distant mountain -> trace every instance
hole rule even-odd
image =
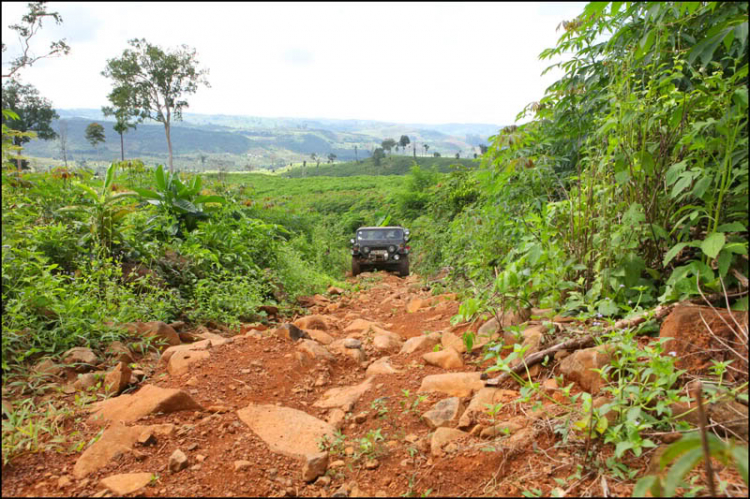
[[[263,117],[185,113],[183,122],[173,122],[172,139],[176,162],[195,167],[198,160],[206,169],[218,166],[230,169],[263,168],[278,167],[311,159],[312,152],[323,158],[335,153],[338,162],[368,157],[384,138],[399,139],[401,135],[408,135],[412,144],[416,143],[417,155],[438,152],[444,156],[453,156],[459,152],[463,158],[479,152],[479,145],[487,143],[488,137],[495,134],[502,127],[489,124],[402,124],[367,120],[313,119],[279,117],[275,118]],[[112,128],[114,122],[96,109],[57,109],[60,119],[68,126],[68,157],[77,160],[109,161],[120,158],[120,136]],[[126,157],[138,157],[148,161],[166,162],[167,148],[163,124],[147,121],[124,135]],[[59,141],[35,140],[26,145],[26,155],[43,158],[59,158]],[[91,122],[99,122],[105,126],[106,142],[95,149],[84,138],[85,129]],[[411,143],[406,151],[397,151],[402,155],[414,153]],[[52,127],[59,130],[59,123],[55,122]]]

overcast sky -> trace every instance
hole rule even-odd
[[[586,3],[195,3],[103,3],[49,2],[49,10],[61,13],[64,22],[58,26],[47,20],[31,46],[41,54],[51,41],[65,37],[72,50],[67,56],[42,61],[21,71],[21,82],[34,84],[57,108],[99,108],[107,103],[110,82],[100,74],[109,59],[120,56],[131,38],[143,38],[166,49],[186,44],[197,49],[200,65],[209,69],[210,88],[201,87],[189,100],[188,112],[279,117],[365,119],[406,123],[471,123],[510,124],[525,105],[542,97],[544,89],[561,75],[557,71],[540,76],[550,62],[537,59],[543,49],[554,46],[562,31],[555,31],[558,24],[579,14]],[[3,41],[8,47],[2,62],[17,54],[20,46],[14,33],[7,28],[27,12],[26,3],[3,1]]]

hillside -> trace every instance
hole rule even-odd
[[[499,126],[480,124],[401,124],[361,120],[304,119],[192,114],[187,113],[183,122],[173,123],[172,136],[176,167],[187,170],[228,170],[275,169],[309,160],[312,153],[324,158],[333,153],[339,162],[367,158],[385,137],[397,139],[406,134],[417,147],[417,155],[437,153],[452,157],[457,153],[468,156],[479,152],[479,145],[487,143],[488,137],[498,131]],[[120,138],[112,129],[113,122],[103,117],[100,111],[92,109],[59,109],[58,114],[67,127],[68,160],[78,162],[108,162],[120,157]],[[124,135],[125,156],[131,158],[138,157],[149,163],[164,163],[168,154],[163,126],[158,123],[144,123]],[[26,154],[34,158],[62,159],[59,140],[44,141],[34,140],[26,145]],[[85,128],[92,122],[100,122],[105,126],[106,142],[95,149],[84,138]],[[45,168],[50,161],[31,162],[35,166]],[[60,130],[60,122],[55,120],[53,129]],[[411,156],[413,149],[410,145],[405,154]]]
[[[376,165],[371,157],[357,162],[353,161],[329,164],[321,163],[318,167],[314,162],[308,161],[306,167],[298,167],[290,169],[283,173],[283,176],[292,178],[321,176],[344,177],[362,175],[405,175],[415,163],[425,170],[435,169],[440,172],[446,173],[452,171],[454,165],[460,165],[471,168],[478,166],[480,159],[421,157],[408,156],[394,156],[383,159],[380,165]]]

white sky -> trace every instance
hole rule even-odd
[[[553,47],[562,32],[555,31],[558,24],[579,14],[586,3],[217,3],[160,3],[50,2],[47,10],[60,12],[64,22],[58,26],[47,20],[31,46],[40,55],[51,41],[65,37],[72,50],[68,56],[41,61],[21,72],[21,82],[34,84],[57,108],[99,108],[106,103],[111,83],[100,74],[108,59],[120,56],[131,38],[143,38],[166,49],[186,44],[197,49],[200,66],[209,68],[211,88],[202,87],[190,98],[188,112],[199,113],[279,117],[365,119],[405,123],[471,123],[510,124],[525,105],[542,97],[544,89],[562,74],[554,70],[543,77],[539,75],[552,62],[537,60],[542,49]],[[27,10],[25,2],[2,2],[2,41],[8,46],[2,64],[21,47],[8,25],[17,23]]]

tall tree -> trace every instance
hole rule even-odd
[[[373,158],[373,163],[378,167],[381,163],[381,159],[385,157],[385,153],[383,148],[376,148],[373,152],[372,156]]]
[[[173,152],[171,140],[171,126],[172,120],[178,121],[182,120],[182,110],[189,106],[184,97],[196,92],[199,84],[210,85],[206,78],[208,69],[198,69],[198,62],[196,58],[196,50],[184,45],[176,51],[166,52],[159,47],[149,43],[144,39],[135,39],[128,41],[133,49],[125,49],[121,58],[108,60],[106,69],[101,74],[112,79],[115,86],[114,93],[121,89],[132,96],[133,109],[137,109],[141,120],[148,118],[160,122],[164,125],[169,154],[169,170],[173,173]]]
[[[32,2],[28,4],[29,11],[22,18],[19,24],[10,25],[9,28],[17,33],[21,44],[20,54],[7,64],[8,68],[3,70],[2,78],[16,77],[19,70],[25,67],[29,67],[39,60],[50,57],[68,54],[70,50],[64,39],[51,42],[49,51],[41,55],[35,56],[31,48],[31,39],[42,27],[45,18],[52,18],[59,26],[62,22],[62,17],[56,12],[47,12],[46,2]],[[2,52],[5,53],[8,47],[2,42]]]
[[[358,148],[355,144],[354,148],[355,156],[355,160],[358,164],[359,163],[358,158]]]
[[[410,144],[411,142],[408,136],[406,135],[402,135],[399,140],[398,144],[402,147],[405,153],[406,151],[406,146]]]
[[[391,150],[395,147],[397,143],[394,139],[390,138],[383,140],[381,144],[382,149],[389,152],[390,155]]]
[[[93,122],[86,127],[85,132],[85,139],[89,142],[95,149],[99,143],[104,143],[106,139],[105,134],[104,127],[97,123]]]
[[[329,153],[327,157],[329,161],[329,163],[333,163],[337,158],[337,155],[333,153]]]
[[[2,122],[14,130],[21,132],[35,132],[36,136],[44,140],[50,140],[56,138],[57,134],[53,129],[51,125],[52,120],[59,118],[50,101],[40,96],[38,90],[31,85],[24,85],[10,78],[2,85],[2,109],[16,113],[17,119],[2,115]],[[31,135],[13,135],[13,145],[19,146],[31,140]],[[16,163],[19,171],[25,163],[20,157],[20,149]]]
[[[114,116],[116,121],[113,129],[120,135],[121,151],[121,161],[124,161],[124,140],[123,136],[130,128],[135,129],[136,125],[139,120],[139,113],[137,109],[134,109],[134,104],[131,93],[127,87],[120,87],[111,92],[107,97],[113,106],[103,106],[102,109],[103,116]]]
[[[426,155],[429,149],[429,145],[427,144],[423,144],[424,152],[425,150],[425,155]]]

